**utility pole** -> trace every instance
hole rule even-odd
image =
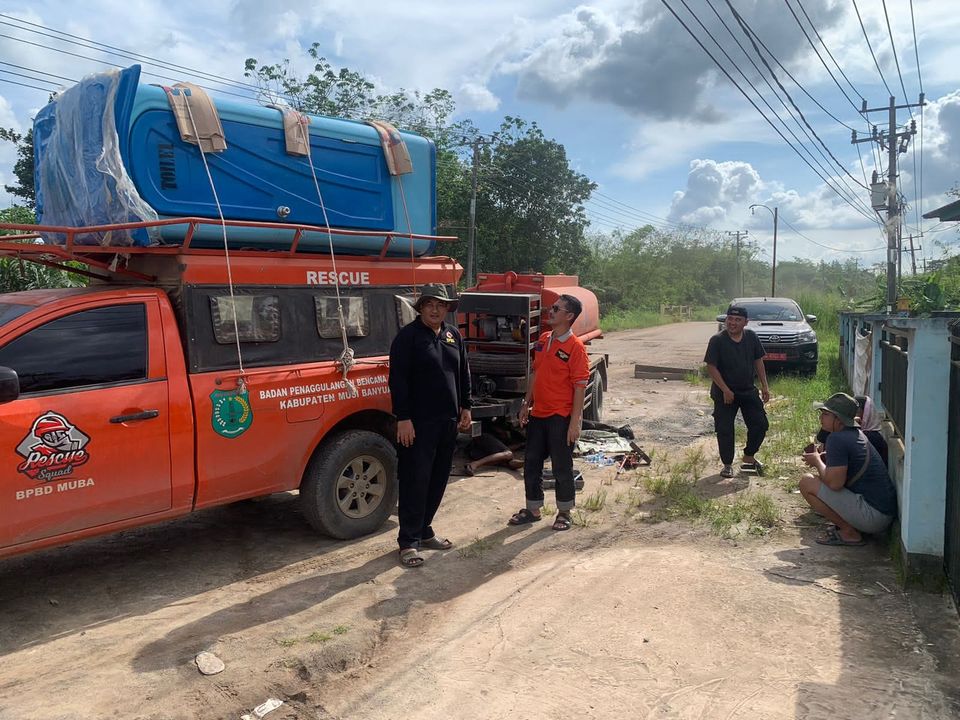
[[[913,236],[912,233],[909,237],[910,245],[911,259],[912,271],[912,275],[916,276],[916,266],[915,251],[913,241]]]
[[[465,136],[462,140],[462,145],[470,145],[472,149],[472,167],[471,196],[469,212],[466,271],[466,286],[470,287],[474,286],[476,247],[475,239],[476,233],[476,205],[478,185],[478,175],[480,160],[480,146],[492,144],[496,139],[496,134],[489,139],[478,136],[469,141]]]
[[[897,132],[897,110],[924,106],[924,93],[919,95],[919,103],[913,104],[896,105],[895,97],[890,95],[888,107],[868,108],[865,99],[862,105],[861,114],[865,117],[871,112],[888,111],[888,132],[877,132],[875,125],[871,137],[858,139],[856,130],[852,131],[852,143],[878,142],[881,148],[888,150],[887,195],[886,211],[887,210],[886,230],[887,240],[887,277],[886,310],[888,314],[892,314],[896,303],[898,281],[899,243],[901,216],[899,199],[897,189],[897,159],[899,154],[905,152],[911,136],[916,135],[916,121],[912,120],[909,128],[901,132]]]
[[[739,286],[739,295],[743,297],[744,293],[743,275],[741,265],[741,238],[746,238],[748,235],[748,231],[738,231],[726,231],[727,236],[735,236],[736,240],[736,285]]]

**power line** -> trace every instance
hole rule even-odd
[[[787,90],[780,81],[776,74],[757,47],[757,40],[761,43],[768,54],[776,60],[775,56],[757,36],[749,25],[735,9],[730,0],[726,0],[726,4],[745,33],[758,56],[780,89],[786,96],[791,105],[799,115],[805,125],[843,173],[864,189],[869,189],[866,185],[859,182],[834,155],[812,127]]]
[[[858,207],[846,196],[835,187],[799,151],[761,109],[703,43],[692,30],[679,16],[666,0],[660,0],[663,4],[733,85],[759,114],[818,177],[845,202],[862,215],[873,222],[873,218]],[[768,108],[773,111],[769,104],[750,82],[725,50],[711,35],[712,40],[730,61]],[[684,0],[680,0],[688,12],[695,18],[705,32],[709,32],[694,12],[690,9]],[[799,143],[799,138],[787,128]]]
[[[782,216],[779,219],[797,235],[815,245],[828,250],[844,253],[865,253],[881,251],[887,248],[884,246],[864,250],[844,249],[829,246],[812,239],[800,232]]]
[[[861,28],[869,49],[881,78],[890,96],[894,94],[890,89],[884,76],[871,44],[856,2],[856,0],[852,0]]]
[[[48,93],[53,91],[51,88],[45,88],[37,86],[19,82],[0,77],[0,82],[4,82],[10,84],[25,87],[43,91]]]
[[[58,84],[52,81],[13,71],[4,69],[0,69],[0,73],[5,73],[12,76],[24,78],[32,80],[38,82],[47,83],[54,86],[54,88],[58,87]]]
[[[853,91],[855,95],[863,99],[864,95],[855,87],[843,70],[842,66],[838,63],[804,7],[801,1],[797,0],[797,4],[805,18],[814,32],[823,47],[841,75]],[[859,109],[854,103],[854,107],[859,113]]]
[[[803,117],[803,124],[799,121],[771,84],[764,74],[730,28],[719,14],[716,9],[710,6],[714,13],[770,90],[787,112],[790,117],[808,138],[825,162],[829,165],[830,161],[824,153],[819,148],[811,135],[817,135]],[[737,70],[750,87],[790,134],[798,144],[827,176],[831,175],[831,171],[821,164],[806,147],[800,139],[779,116],[715,38],[710,34],[706,27],[696,14],[687,6],[685,0],[681,1],[701,27],[711,38]],[[849,204],[860,212],[864,217],[873,221],[873,217],[869,210],[857,194],[856,190],[852,190],[841,176],[840,180],[844,183],[844,192],[839,191],[839,184],[836,188],[825,177],[820,178]],[[741,29],[748,37],[755,51],[781,89],[787,96],[793,106],[799,114],[803,116],[762,55],[750,34],[749,26],[745,27],[745,23],[728,0],[728,6],[741,25]],[[846,170],[834,156],[834,160],[844,173]]]
[[[91,57],[72,52],[61,48],[56,48],[13,36],[0,33],[0,38],[4,38],[29,45],[90,61],[106,65],[112,64],[101,59]],[[218,88],[211,88],[198,83],[201,87],[222,94],[241,98],[247,101],[257,99],[248,95],[242,95]],[[143,74],[165,80],[177,82],[181,79],[150,72],[144,71]]]
[[[76,83],[77,80],[67,77],[15,64],[2,61],[0,61],[0,64],[5,65],[27,71],[32,73],[44,75],[66,81]]]
[[[886,0],[882,0],[882,4],[889,36],[895,64],[905,102],[908,97],[900,67],[896,48],[892,32],[887,6]],[[912,109],[908,107],[908,111],[912,119],[913,117]]]
[[[836,78],[817,48],[803,24],[793,9],[788,0],[784,0],[785,3],[811,47],[837,87],[854,109],[859,113],[859,108],[850,97]],[[813,31],[817,32],[815,26]],[[801,10],[803,9],[801,4]]]
[[[910,0],[910,5],[911,23],[915,56],[919,87],[922,96],[924,94],[916,31],[916,26],[914,13],[913,0]],[[919,141],[920,147],[919,193],[919,197],[922,201],[923,195],[923,146],[924,124],[924,107],[921,103],[920,112],[920,137]],[[921,238],[924,233],[921,227]]]
[[[115,55],[163,69],[185,71],[196,77],[200,77],[240,89],[261,90],[258,86],[193,68],[176,64],[129,50],[87,39],[74,34],[52,28],[8,15],[0,13],[0,17],[15,21],[15,23],[0,21],[1,24],[77,46],[98,51],[108,55]],[[32,27],[21,27],[27,25]],[[36,30],[30,28],[41,28]]]

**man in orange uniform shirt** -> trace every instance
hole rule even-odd
[[[524,468],[526,506],[511,517],[509,525],[521,525],[540,521],[544,499],[542,475],[545,458],[550,457],[554,476],[558,513],[552,529],[560,531],[569,529],[571,524],[570,512],[575,505],[575,488],[573,474],[573,447],[580,435],[585,392],[589,377],[589,362],[584,344],[570,328],[583,309],[576,297],[563,294],[549,310],[548,324],[551,329],[541,335],[534,352],[533,374],[519,415],[520,425],[526,427],[527,439]]]

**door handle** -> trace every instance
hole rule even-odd
[[[147,410],[142,412],[126,415],[121,415],[110,418],[109,422],[113,424],[120,424],[128,422],[152,419],[156,418],[160,415],[158,410]]]

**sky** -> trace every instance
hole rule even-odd
[[[244,59],[255,56],[262,64],[287,60],[303,75],[313,66],[306,51],[314,41],[331,64],[360,71],[384,91],[445,88],[455,95],[458,118],[470,118],[483,132],[493,132],[506,114],[537,122],[547,136],[564,145],[572,166],[599,185],[586,207],[592,232],[628,231],[648,223],[668,230],[680,223],[722,232],[745,231],[763,260],[772,257],[773,207],[779,212],[777,259],[856,260],[868,266],[885,260],[882,220],[870,207],[871,172],[886,172],[887,153],[871,142],[851,144],[852,129],[869,138],[871,123],[887,129],[889,96],[899,104],[918,103],[922,85],[927,106],[897,111],[900,133],[915,119],[918,131],[900,157],[898,185],[907,203],[904,237],[916,235],[917,263],[958,252],[956,226],[921,219],[919,215],[954,199],[945,193],[960,181],[960,18],[953,3],[934,0],[802,0],[720,0],[611,0],[579,5],[561,0],[467,3],[425,0],[391,4],[366,0],[210,0],[204,3],[175,0],[0,1],[0,126],[25,130],[51,91],[104,68],[134,64],[131,52],[151,59],[144,63],[145,82],[193,81],[216,93],[227,88],[210,80],[211,74],[243,84]],[[0,143],[0,184],[13,182],[14,148]],[[861,102],[884,111],[860,115]],[[0,190],[0,208],[15,200]]]

